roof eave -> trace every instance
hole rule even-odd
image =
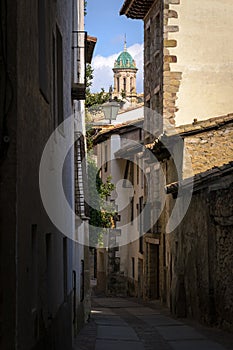
[[[97,39],[98,38],[87,35],[86,50],[86,63],[92,64],[91,63],[91,61],[93,56],[94,50],[97,40]]]
[[[140,0],[125,0],[125,1],[120,11],[120,15],[125,15],[129,18],[136,19],[144,19],[144,18],[150,9],[152,5],[154,2],[154,0],[146,0],[148,1]]]
[[[230,163],[224,164],[220,167],[216,167],[216,166],[202,173],[194,175],[194,177],[187,178],[180,181],[181,182],[176,182],[169,184],[165,186],[165,190],[166,194],[178,195],[183,195],[186,191],[191,190],[192,192],[196,192],[205,187],[210,185],[210,183],[215,182],[222,178],[223,177],[230,175],[233,173],[233,162],[228,162]]]

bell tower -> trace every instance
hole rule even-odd
[[[118,57],[114,64],[113,73],[114,71],[114,87],[113,96],[121,99],[124,98],[128,99],[132,103],[137,101],[136,82],[136,75],[138,70],[136,66],[136,63],[128,52],[127,49],[126,40],[125,38],[124,45],[124,50]]]

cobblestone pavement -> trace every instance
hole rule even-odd
[[[138,303],[136,299],[122,298],[97,298],[93,298],[90,322],[84,327],[75,341],[74,350],[156,350],[233,350],[233,335],[217,330],[212,329],[184,320],[179,320],[172,318],[167,310],[162,308],[158,303]]]

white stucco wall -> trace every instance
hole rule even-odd
[[[169,19],[169,25],[179,25],[179,32],[169,34],[169,39],[177,39],[177,47],[170,49],[170,53],[177,56],[178,62],[171,64],[172,71],[182,72],[182,79],[177,102],[178,111],[175,117],[176,125],[186,124],[192,122],[194,118],[201,120],[220,115],[224,115],[233,111],[233,42],[232,38],[233,26],[233,7],[232,0],[196,0],[182,1],[180,5],[171,5],[170,8],[178,12],[178,19]]]

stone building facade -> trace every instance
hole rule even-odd
[[[233,178],[232,174],[233,144],[233,116],[231,114],[176,127],[173,132],[166,133],[154,143],[144,146],[139,142],[143,140],[143,130],[139,134],[131,132],[132,125],[116,126],[99,134],[96,139],[97,149],[97,159],[104,161],[106,154],[106,146],[109,153],[106,159],[114,155],[114,167],[109,163],[106,173],[102,167],[104,177],[113,173],[113,183],[117,184],[121,180],[130,182],[132,186],[130,205],[125,205],[124,210],[119,211],[120,219],[116,226],[121,232],[117,239],[120,244],[120,236],[133,238],[123,246],[119,245],[111,257],[101,248],[98,270],[101,290],[111,295],[129,295],[147,299],[157,299],[166,304],[177,317],[192,317],[201,322],[232,330],[232,255],[232,193]],[[181,219],[170,233],[169,228],[173,210],[175,210],[175,216]],[[119,190],[114,198],[117,204],[122,194]],[[141,218],[139,214],[146,207]],[[139,239],[134,240],[133,232]],[[188,201],[187,211],[183,211]],[[109,269],[109,260],[112,265]]]
[[[233,331],[232,322],[233,307],[232,300],[232,283],[233,279],[232,266],[233,253],[232,244],[233,211],[232,204],[233,174],[232,161],[220,167],[213,168],[194,177],[194,186],[191,203],[185,216],[180,225],[171,233],[166,236],[166,250],[167,286],[166,295],[167,303],[174,314],[179,317],[189,316],[207,324],[223,327],[229,331]],[[177,188],[175,184],[167,186],[167,202],[169,207],[173,207],[177,193]],[[189,184],[180,185],[183,190],[188,190]],[[185,200],[185,194],[180,197],[181,202]],[[168,215],[172,213],[168,209]]]
[[[206,1],[201,4],[195,1],[183,2],[179,0],[153,0],[149,1],[137,0],[126,0],[119,13],[133,19],[140,19],[144,21],[144,98],[145,102],[144,141],[145,147],[153,152],[151,156],[143,155],[149,189],[149,201],[151,205],[148,215],[151,237],[159,241],[159,259],[153,259],[157,266],[157,271],[152,273],[159,289],[157,297],[169,306],[172,312],[179,316],[187,315],[208,323],[215,323],[232,330],[232,316],[231,295],[232,274],[229,270],[232,259],[231,239],[232,227],[232,210],[229,196],[232,190],[232,161],[233,157],[232,140],[232,58],[233,44],[225,45],[225,40],[230,41],[229,35],[232,24],[231,18],[233,9],[230,1],[218,2]],[[146,247],[144,277],[151,267],[148,247]],[[150,284],[146,276],[145,286]],[[225,204],[229,199],[229,208]],[[158,221],[153,225],[156,216]]]
[[[143,238],[140,238],[143,222],[138,220],[138,213],[141,211],[144,204],[144,175],[141,167],[141,157],[126,151],[124,157],[121,153],[121,150],[130,148],[136,144],[141,149],[140,141],[142,141],[142,130],[143,120],[132,121],[113,126],[109,129],[103,130],[97,135],[94,141],[97,159],[97,165],[100,170],[101,178],[104,183],[108,176],[111,175],[111,182],[115,185],[115,189],[109,199],[117,207],[118,218],[115,224],[115,228],[107,232],[104,238],[104,248],[97,248],[97,292],[105,292],[109,295],[116,295],[121,296],[143,294]]]
[[[0,154],[1,160],[0,179],[0,243],[0,349],[71,349],[73,338],[77,332],[77,328],[84,322],[84,311],[82,316],[77,311],[84,308],[89,290],[89,286],[84,280],[84,272],[89,273],[84,247],[75,241],[75,217],[71,210],[67,211],[65,206],[60,200],[59,183],[60,179],[56,170],[61,158],[56,153],[57,147],[61,150],[74,139],[74,120],[69,123],[70,133],[60,125],[64,121],[75,112],[80,118],[81,114],[80,98],[84,98],[82,82],[74,78],[76,64],[73,47],[74,32],[79,31],[84,13],[84,2],[80,0],[70,2],[40,0],[36,2],[26,1],[14,1],[1,2],[0,91],[1,124],[0,129]],[[70,207],[75,211],[75,185],[74,176],[75,170],[74,147],[70,148],[63,169],[63,188]],[[49,217],[43,204],[39,184],[43,180],[48,192],[53,188],[53,192],[50,198],[53,210],[61,219],[65,232],[61,232]],[[46,144],[50,136],[57,127],[53,145],[49,151],[48,160],[45,167],[49,178],[39,178],[40,161]],[[81,36],[78,56],[82,55],[85,36]],[[87,234],[87,222],[82,219],[80,225],[84,226]]]
[[[145,128],[152,131],[153,136],[160,132],[162,123],[164,128],[170,125],[180,125],[190,123],[195,119],[202,120],[206,119],[210,116],[217,116],[231,113],[233,109],[232,100],[232,62],[233,46],[230,35],[232,26],[232,5],[230,0],[213,4],[212,0],[207,0],[201,4],[193,0],[186,3],[179,0],[158,0],[150,1],[136,0],[132,1],[126,0],[119,14],[135,19],[140,19],[144,21],[144,92],[145,106],[157,112],[154,116],[145,115]],[[152,140],[148,135],[148,142]],[[229,46],[223,43],[230,42]]]
[[[169,306],[171,311],[179,317],[189,316],[210,324],[217,324],[232,331],[232,307],[229,301],[232,292],[230,287],[233,274],[229,272],[232,256],[232,250],[230,245],[232,228],[232,214],[231,201],[229,197],[232,190],[233,128],[233,119],[231,114],[188,125],[181,126],[176,128],[176,133],[166,135],[150,149],[161,164],[157,168],[157,176],[153,174],[148,181],[152,182],[157,177],[157,200],[164,199],[154,236],[159,238],[159,269],[159,295],[161,300]],[[175,217],[180,219],[177,224],[170,231],[171,219]],[[167,195],[163,194],[164,189],[159,168],[166,180],[165,188]],[[178,148],[178,161],[174,162]],[[157,214],[152,208],[151,217]],[[152,163],[150,173],[155,170]],[[223,297],[222,288],[227,292]],[[221,297],[221,304],[218,308]]]
[[[111,180],[117,189],[112,194],[110,201],[115,203],[118,213],[118,219],[115,224],[116,232],[114,229],[106,235],[106,240],[110,240],[114,245],[113,249],[107,245],[108,249],[100,247],[97,251],[97,292],[105,292],[109,295],[127,296],[132,296],[147,299],[158,299],[160,294],[159,281],[159,265],[160,237],[157,231],[157,225],[156,221],[151,224],[151,211],[160,211],[158,203],[153,202],[152,198],[156,191],[158,191],[159,178],[151,177],[151,184],[148,183],[149,179],[150,171],[154,174],[158,165],[154,165],[152,171],[147,163],[150,157],[151,152],[142,145],[144,136],[143,119],[139,122],[133,121],[126,123],[113,126],[110,129],[106,127],[98,134],[94,141],[96,152],[98,168],[101,170],[101,177],[104,182],[109,175],[113,176]]]

